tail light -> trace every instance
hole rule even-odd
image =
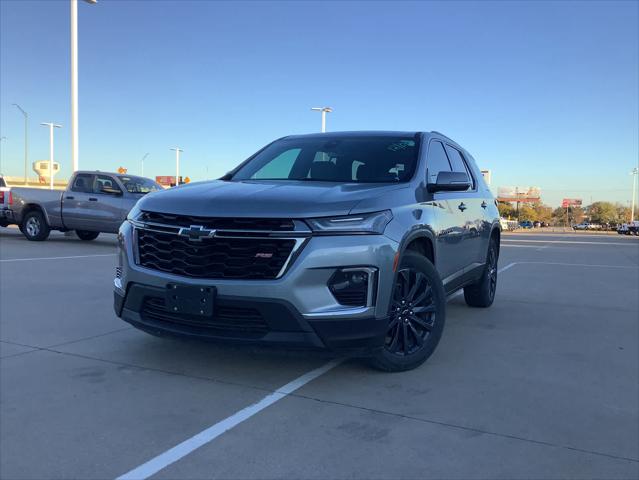
[[[10,206],[13,205],[12,191],[4,192],[6,191],[0,191],[0,204],[3,204],[5,201],[5,197],[6,195],[8,202],[6,203]]]

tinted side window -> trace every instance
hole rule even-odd
[[[72,186],[71,190],[77,192],[92,193],[93,189],[93,175],[89,174],[80,174],[76,176],[76,177]]]
[[[448,172],[452,171],[442,143],[438,141],[432,141],[429,148],[427,166],[427,183],[436,183],[437,176],[439,172],[444,171]]]
[[[454,172],[458,172],[465,173],[471,181],[472,186],[471,187],[473,190],[475,186],[473,178],[469,171],[465,161],[460,153],[457,149],[450,146],[446,144],[446,149],[451,164]]]

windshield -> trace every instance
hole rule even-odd
[[[418,146],[415,137],[381,136],[327,136],[283,139],[273,143],[260,152],[232,176],[232,180],[291,180],[322,181],[346,183],[390,183],[407,181],[412,177],[417,161]]]
[[[152,180],[147,178],[142,177],[124,176],[120,176],[119,178],[129,193],[135,193],[144,194],[160,190],[162,190],[162,188],[159,184]]]

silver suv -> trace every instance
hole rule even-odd
[[[449,138],[437,132],[344,132],[289,136],[269,144],[218,181],[195,183],[147,195],[133,209],[119,231],[120,254],[115,281],[115,311],[122,319],[147,332],[208,339],[349,350],[369,356],[376,367],[389,371],[406,370],[422,364],[435,350],[444,328],[447,296],[463,287],[466,304],[475,307],[490,307],[495,296],[501,227],[495,201],[471,155]]]

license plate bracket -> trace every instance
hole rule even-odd
[[[171,313],[209,317],[213,316],[216,291],[215,287],[186,285],[171,283],[166,286],[165,304]]]

